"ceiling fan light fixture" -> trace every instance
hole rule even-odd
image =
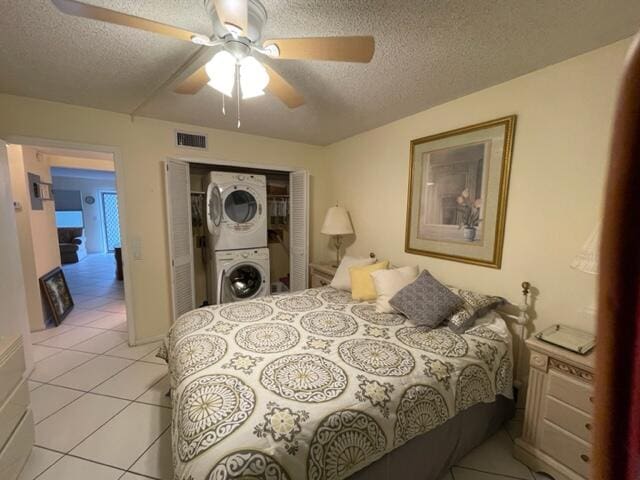
[[[231,23],[224,23],[225,28],[228,30],[231,35],[235,38],[242,36],[243,32],[243,29],[238,26]]]
[[[263,50],[265,54],[272,58],[278,58],[280,55],[280,51],[279,47],[275,44],[272,43],[267,45],[263,47]]]
[[[205,66],[205,70],[209,79],[208,85],[226,96],[231,97],[235,81],[235,72],[236,60],[234,56],[223,49],[215,55]]]
[[[191,37],[191,42],[197,45],[206,46],[211,46],[213,43],[209,38],[204,35],[197,34],[192,36]]]
[[[269,83],[269,76],[264,66],[253,57],[247,56],[240,61],[240,84],[242,92],[242,98],[246,99],[264,95],[264,90]]]

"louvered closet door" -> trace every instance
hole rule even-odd
[[[170,248],[173,315],[175,320],[181,315],[195,308],[195,296],[193,262],[192,227],[191,223],[190,186],[189,165],[186,163],[170,160],[166,162],[165,174],[167,210],[167,216]]]
[[[289,191],[290,197],[290,283],[291,291],[298,291],[308,288],[308,276],[309,226],[308,216],[309,206],[309,188],[308,172],[304,171],[299,171],[290,173],[290,187]]]

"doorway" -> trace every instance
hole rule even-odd
[[[12,193],[19,206],[16,210],[16,221],[20,230],[21,217],[24,226],[36,221],[47,227],[38,230],[38,235],[20,235],[21,260],[25,274],[25,284],[31,285],[35,301],[31,303],[37,307],[28,312],[36,360],[42,360],[56,354],[56,349],[76,349],[90,341],[105,349],[127,344],[134,335],[131,320],[128,316],[125,290],[129,289],[118,272],[114,251],[122,242],[119,220],[119,199],[116,178],[116,161],[114,152],[87,149],[44,140],[26,139],[20,144],[15,138],[10,148],[10,170],[16,169],[16,173],[12,172]],[[43,274],[57,268],[63,271],[74,306],[57,327],[45,302],[41,302],[38,280]],[[51,194],[41,210],[35,210],[29,197],[29,184],[24,185],[23,176],[32,170],[39,174],[41,182],[47,184]],[[29,263],[29,257],[34,257],[34,252],[41,256],[43,251],[47,253],[46,262],[37,257]]]

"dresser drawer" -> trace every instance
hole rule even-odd
[[[546,420],[543,423],[543,429],[541,449],[550,456],[580,475],[587,478],[589,473],[591,458],[590,445]]]
[[[571,433],[590,443],[592,442],[592,420],[589,415],[552,397],[546,397],[546,409],[545,418],[555,424],[561,427]]]
[[[589,384],[565,374],[553,370],[549,370],[549,381],[548,394],[589,414],[593,413],[593,387]]]
[[[20,382],[25,370],[24,352],[21,339],[17,336],[12,339],[5,337],[0,344],[0,405],[2,405]]]
[[[22,380],[8,398],[4,404],[0,405],[0,448],[5,443],[12,433],[14,429],[25,413],[29,406],[29,393],[26,380]]]

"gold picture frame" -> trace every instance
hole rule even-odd
[[[409,174],[405,237],[405,252],[493,268],[501,268],[511,165],[517,115],[512,115],[412,140],[410,146]]]

